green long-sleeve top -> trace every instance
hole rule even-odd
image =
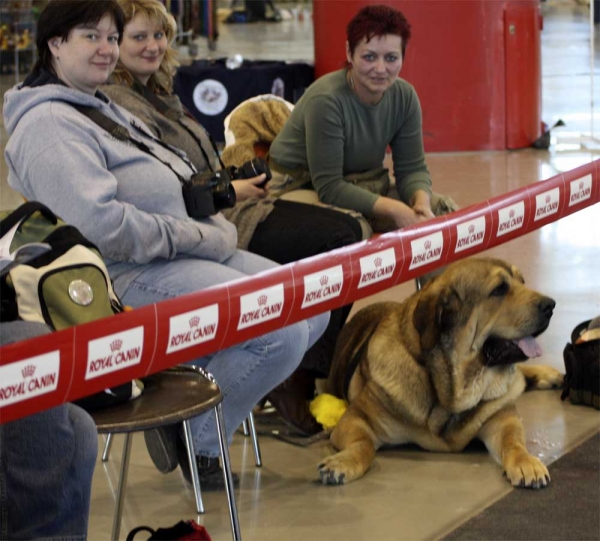
[[[347,84],[346,69],[322,76],[310,86],[296,105],[291,115],[271,146],[270,155],[274,161],[284,167],[308,169],[314,188],[322,202],[355,210],[369,217],[378,196],[344,180],[344,176],[381,167],[387,147],[391,146],[394,172],[400,200],[408,204],[416,189],[431,193],[431,179],[425,161],[422,137],[422,123],[420,103],[412,85],[399,78],[385,92],[379,103],[372,105],[362,103]]]

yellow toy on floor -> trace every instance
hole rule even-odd
[[[347,404],[345,400],[336,397],[330,394],[325,393],[319,395],[313,400],[310,402],[309,407],[310,412],[317,421],[323,426],[325,430],[330,430],[334,428],[347,408]]]

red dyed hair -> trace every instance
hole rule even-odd
[[[367,42],[371,40],[374,36],[380,37],[389,34],[397,35],[401,37],[402,49],[402,55],[404,59],[406,47],[411,35],[410,25],[405,17],[399,10],[383,5],[369,5],[362,8],[347,25],[347,38],[350,53],[352,56],[356,47],[365,37]]]

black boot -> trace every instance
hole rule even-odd
[[[214,490],[225,490],[224,472],[221,467],[219,458],[214,457],[196,456],[195,458],[197,462],[198,468],[200,486],[201,490],[211,491]],[[177,442],[177,452],[179,463],[185,480],[190,484],[192,484],[191,474],[187,449],[183,438],[179,438]],[[232,476],[234,488],[239,487],[239,475],[232,472]]]
[[[308,436],[321,432],[323,428],[315,419],[309,411],[309,401],[314,397],[315,387],[315,380],[309,371],[299,368],[291,376],[268,394],[267,398],[285,422],[303,435]]]
[[[174,470],[178,466],[177,442],[180,438],[181,423],[164,426],[144,432],[144,437],[148,452],[154,464],[159,471],[166,474]]]

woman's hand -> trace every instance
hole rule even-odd
[[[426,221],[435,218],[435,216],[429,206],[424,204],[422,205],[413,205],[412,208],[419,218],[418,222]]]
[[[267,196],[269,191],[268,185],[265,184],[262,188],[258,186],[265,181],[266,176],[264,173],[258,176],[246,179],[231,181],[236,194],[237,202],[252,198],[259,198],[261,199]]]
[[[376,200],[373,208],[373,212],[375,216],[392,220],[399,229],[418,223],[420,221],[419,216],[413,209],[404,203],[394,199],[382,196]]]
[[[435,216],[431,209],[431,202],[430,197],[428,193],[422,190],[417,190],[414,194],[411,200],[411,207],[416,214],[417,214],[419,218],[418,222],[424,221],[435,218]]]

